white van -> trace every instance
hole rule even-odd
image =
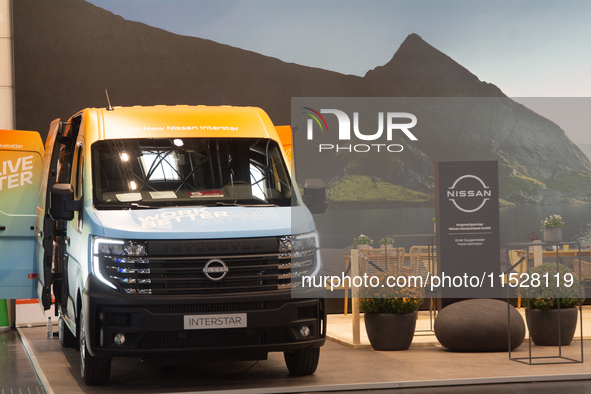
[[[103,384],[109,380],[111,357],[127,356],[166,359],[194,357],[210,360],[244,360],[265,359],[268,352],[283,351],[288,369],[294,374],[312,374],[316,370],[320,347],[324,344],[326,323],[324,299],[292,297],[300,275],[315,275],[321,268],[318,237],[310,210],[320,213],[326,208],[324,184],[310,182],[303,201],[295,184],[279,137],[268,116],[261,109],[248,107],[158,106],[82,110],[63,124],[59,119],[51,124],[46,147],[39,206],[36,221],[39,299],[46,310],[53,294],[59,314],[59,335],[62,346],[80,348],[82,375],[86,384]]]

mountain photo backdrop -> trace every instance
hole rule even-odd
[[[106,107],[105,88],[114,106],[149,105],[216,105],[257,106],[265,110],[276,125],[290,125],[290,102],[292,97],[462,97],[487,98],[488,107],[468,110],[463,106],[446,108],[446,112],[424,114],[415,130],[423,137],[411,147],[406,141],[398,141],[406,147],[402,156],[366,155],[361,158],[345,153],[327,155],[325,163],[298,162],[298,176],[302,179],[313,172],[327,183],[330,207],[336,208],[344,202],[356,201],[366,207],[389,206],[433,206],[433,162],[452,160],[495,160],[499,162],[502,205],[567,204],[591,203],[591,178],[590,145],[583,146],[583,151],[570,140],[559,126],[507,97],[498,86],[482,81],[468,70],[412,32],[399,46],[390,61],[369,71],[362,77],[299,65],[204,39],[178,35],[137,22],[131,22],[82,0],[19,0],[14,2],[14,43],[17,129],[38,130],[45,139],[49,123],[56,118],[66,119],[84,107]],[[317,175],[319,164],[324,169]]]

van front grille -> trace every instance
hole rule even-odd
[[[242,345],[258,345],[287,343],[292,341],[286,328],[282,327],[270,327],[268,328],[256,328],[252,329],[244,328],[239,328],[224,330],[204,330],[182,331],[150,332],[146,333],[139,346],[140,349],[160,349],[218,347],[228,347]]]
[[[301,251],[295,257],[290,253],[279,252],[278,242],[275,238],[275,251],[270,253],[267,246],[262,252],[238,254],[234,252],[217,255],[207,255],[197,252],[193,255],[167,256],[158,249],[148,244],[145,256],[137,257],[110,255],[100,255],[101,270],[109,281],[129,294],[176,295],[198,295],[203,294],[212,295],[234,293],[247,293],[290,289],[300,281],[300,277],[310,274],[316,264],[316,250]],[[156,256],[150,253],[150,249],[157,250]]]
[[[152,305],[143,307],[154,314],[186,314],[209,313],[245,312],[246,311],[262,311],[279,309],[289,301],[260,301],[256,302],[243,302],[221,303],[191,304],[167,305]]]

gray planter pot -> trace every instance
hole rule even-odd
[[[389,314],[365,313],[364,317],[367,334],[370,342],[374,350],[394,351],[395,350],[405,350],[410,347],[415,331],[418,312],[407,314]]]
[[[562,227],[553,227],[551,228],[544,228],[543,231],[543,238],[544,242],[561,242],[563,237],[562,236]]]
[[[574,336],[577,324],[578,312],[578,308],[567,308],[565,309],[553,309],[546,311],[542,311],[538,309],[530,309],[526,310],[526,319],[531,338],[536,345],[541,346],[559,346],[558,323],[558,318],[560,314],[560,345],[566,346],[570,344]]]

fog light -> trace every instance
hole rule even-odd
[[[299,331],[300,335],[300,336],[304,338],[309,336],[311,331],[309,327],[307,326],[302,326]]]
[[[121,333],[117,333],[114,338],[114,342],[118,345],[120,345],[124,344],[125,340],[125,335]]]

